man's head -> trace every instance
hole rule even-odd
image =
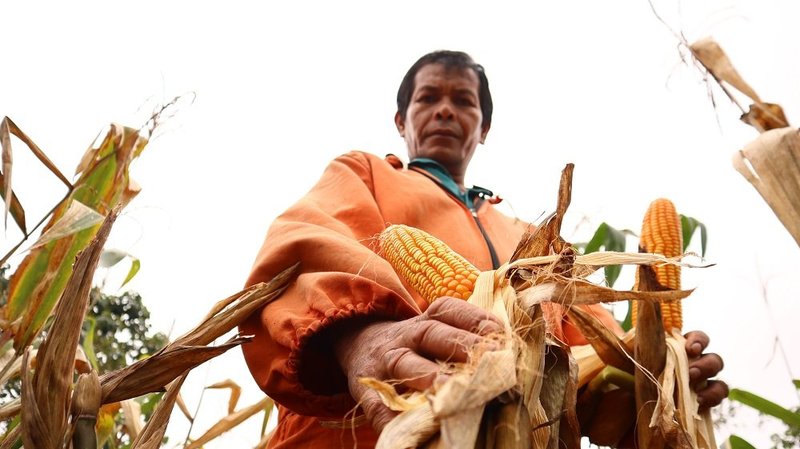
[[[443,50],[439,50],[425,55],[418,59],[410,68],[403,79],[397,93],[397,112],[404,121],[415,85],[415,76],[422,67],[429,64],[442,64],[446,70],[472,70],[479,79],[479,96],[480,106],[483,117],[482,125],[488,128],[491,123],[493,104],[488,81],[483,67],[479,64],[475,63],[469,55],[463,52]]]
[[[417,61],[405,76],[398,93],[398,110],[395,115],[395,124],[407,147],[409,159],[424,158],[435,160],[446,168],[456,182],[463,186],[464,176],[477,145],[483,142],[490,128],[492,105],[487,80],[482,68],[464,53],[443,51],[429,54]]]

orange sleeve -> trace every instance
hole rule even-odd
[[[258,254],[247,285],[269,280],[278,273],[299,261],[299,275],[280,297],[247,319],[240,327],[240,333],[254,336],[254,341],[242,346],[247,364],[260,388],[279,403],[300,414],[322,417],[338,417],[352,410],[355,404],[348,391],[346,379],[335,359],[329,333],[347,319],[405,319],[419,314],[419,309],[389,264],[373,252],[375,237],[386,226],[373,194],[370,162],[363,154],[354,152],[337,158],[329,165],[318,182],[307,195],[274,221]]]

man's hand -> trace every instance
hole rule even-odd
[[[403,386],[420,391],[430,387],[436,380],[441,367],[435,361],[466,362],[469,348],[481,341],[483,336],[503,331],[503,325],[495,316],[460,299],[443,297],[432,303],[422,315],[399,322],[377,322],[343,333],[334,344],[337,358],[348,379],[350,392],[378,433],[396,414],[384,405],[376,392],[358,382],[359,378],[370,377],[386,381],[397,381]]]
[[[728,396],[729,388],[725,382],[717,380],[709,380],[722,370],[724,365],[722,358],[715,353],[703,354],[710,341],[708,335],[701,331],[691,331],[686,334],[686,350],[689,361],[689,368],[690,384],[698,394],[698,400],[701,411],[718,405]]]

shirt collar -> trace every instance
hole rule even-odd
[[[423,170],[435,177],[446,190],[470,209],[474,209],[474,201],[477,197],[489,199],[494,196],[490,190],[480,187],[474,186],[463,191],[461,189],[444,166],[432,159],[428,158],[415,158],[410,161],[408,167],[415,167]]]

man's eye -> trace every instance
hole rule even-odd
[[[467,97],[459,97],[454,100],[455,104],[462,106],[474,106],[475,104],[473,100],[471,98]]]
[[[419,97],[418,97],[417,101],[419,102],[426,103],[431,103],[435,102],[436,99],[434,95],[423,95]]]

